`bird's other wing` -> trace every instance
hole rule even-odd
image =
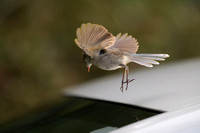
[[[109,47],[112,49],[117,49],[122,52],[133,54],[135,54],[137,51],[139,46],[137,40],[130,35],[128,37],[128,34],[126,33],[122,35],[121,34],[120,32],[115,38],[116,40],[113,46]]]
[[[107,30],[107,29],[100,25],[96,24],[86,23],[88,24],[82,24],[80,28],[78,28],[76,32],[77,36],[76,40],[75,38],[75,43],[89,55],[91,56],[95,56],[93,55],[97,53],[95,52],[100,49],[109,47],[113,45],[115,41],[115,37],[110,33]]]

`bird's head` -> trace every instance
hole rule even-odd
[[[83,56],[83,61],[86,66],[88,70],[89,73],[90,70],[91,65],[92,67],[92,60],[91,56],[87,55],[84,51]]]

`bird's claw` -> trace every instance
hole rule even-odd
[[[132,80],[128,79],[127,81],[123,82],[122,83],[120,89],[123,93],[124,88],[124,84],[126,84],[126,86],[125,90],[129,89],[128,88],[128,84],[134,80],[136,79],[130,79]]]
[[[136,79],[130,79],[132,80],[128,79],[127,81],[123,82],[123,85],[125,83],[129,83],[133,81],[134,80]]]

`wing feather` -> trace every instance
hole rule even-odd
[[[103,26],[96,24],[86,23],[88,24],[82,24],[80,28],[78,28],[76,33],[77,37],[75,40],[75,43],[89,55],[92,56],[95,54],[95,50],[99,50],[100,49],[109,47],[113,45],[115,41],[115,37],[104,28]]]
[[[113,46],[109,47],[112,49],[117,49],[121,51],[126,53],[135,54],[137,51],[139,46],[137,40],[130,35],[128,37],[128,34],[126,33],[122,35],[121,34],[120,32],[115,38],[116,40]]]

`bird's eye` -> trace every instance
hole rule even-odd
[[[99,55],[105,54],[106,52],[106,50],[105,49],[101,49],[99,53]]]

